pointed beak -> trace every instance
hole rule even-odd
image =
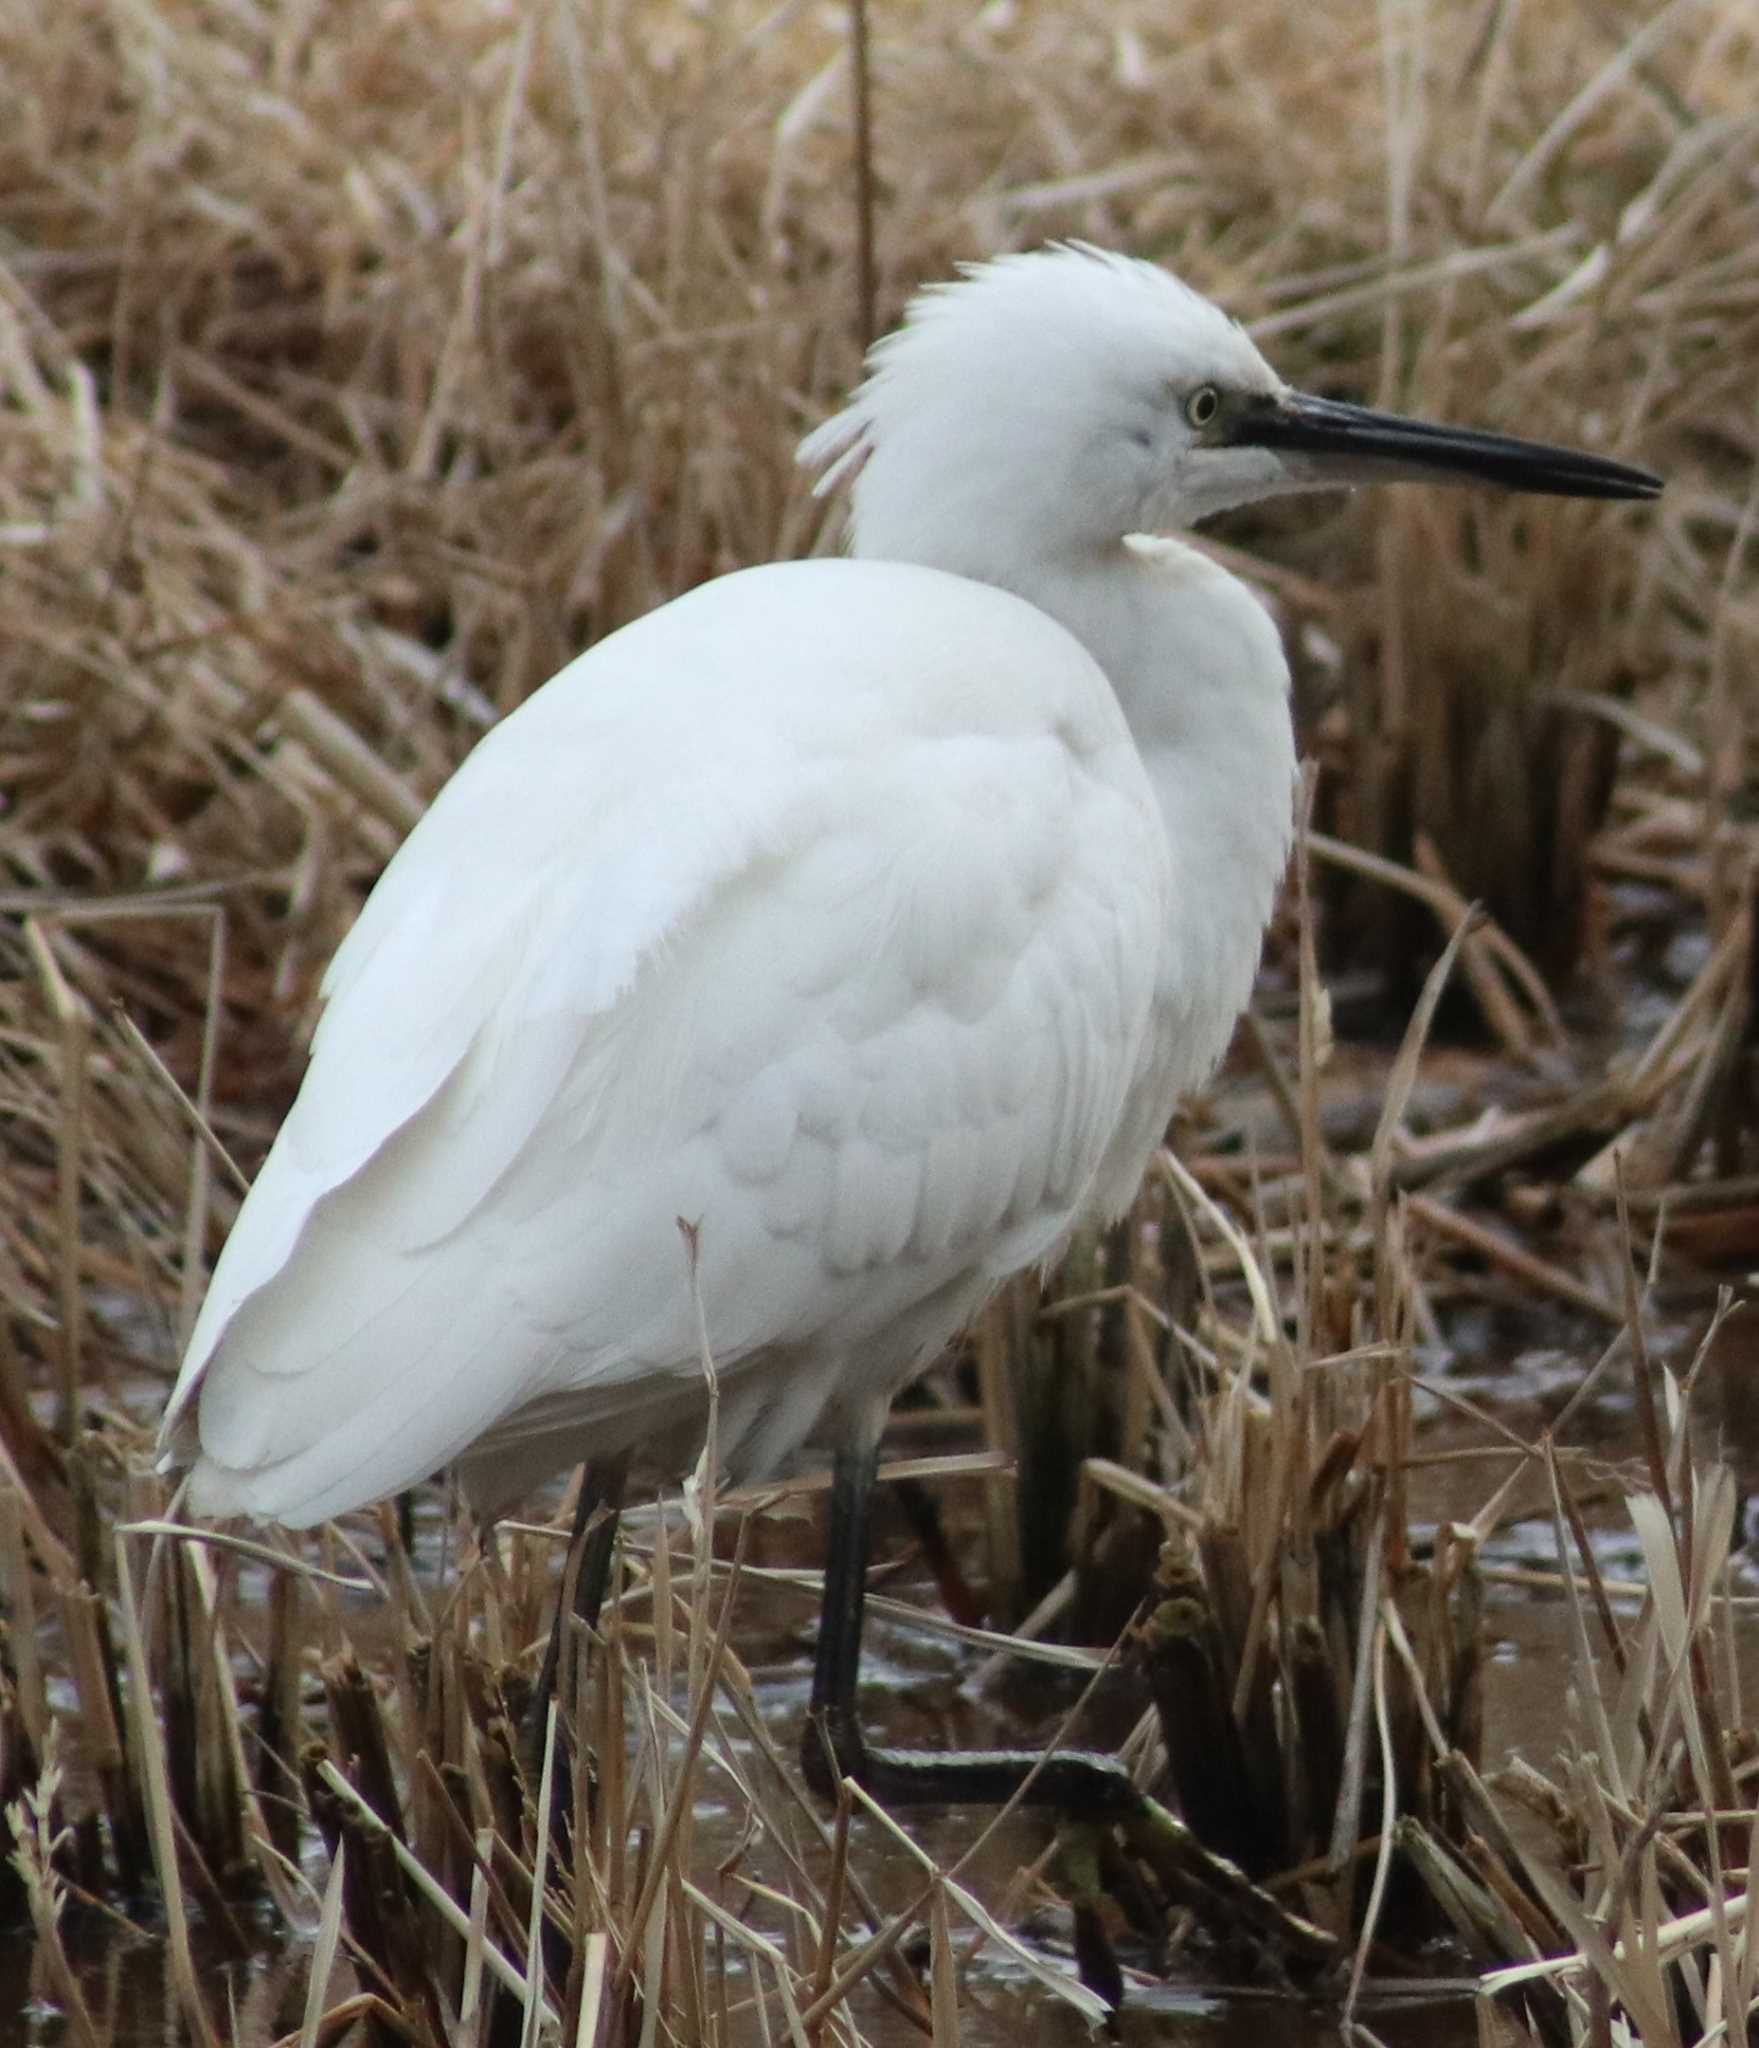
[[[1229,438],[1235,445],[1263,447],[1281,456],[1293,474],[1314,485],[1417,479],[1482,482],[1520,492],[1607,499],[1652,499],[1662,491],[1662,480],[1648,471],[1588,453],[1499,434],[1433,424],[1290,391],[1243,412]]]

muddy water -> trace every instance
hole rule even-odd
[[[883,1741],[939,1747],[1041,1738],[1068,1703],[1030,1675],[984,1695],[975,1688],[976,1654],[876,1619],[870,1629],[863,1698],[873,1730]],[[1558,1596],[1492,1585],[1487,1608],[1490,1662],[1486,1702],[1486,1762],[1493,1767],[1517,1752],[1544,1768],[1559,1747],[1569,1672],[1568,1613]],[[1575,1388],[1601,1334],[1571,1326],[1473,1329],[1468,1315],[1460,1349],[1430,1363],[1437,1387],[1476,1401],[1530,1441]],[[1341,2040],[1334,2012],[1271,1994],[1180,1981],[1133,1988],[1119,2038],[1200,2048],[1261,2048],[1266,2036],[1291,2048],[1320,2048]],[[73,1946],[103,2048],[159,2048],[182,2039],[161,1942],[87,1921],[74,1932]],[[783,1594],[753,1591],[737,1628],[765,1716],[785,1753],[796,1744],[809,1686],[809,1606]],[[1088,2042],[1085,2023],[1003,1959],[984,1953],[963,1975],[962,2038],[968,2048]],[[249,1961],[205,1965],[234,2017],[226,2035],[241,2048],[262,2048],[301,2024],[307,1952],[263,1925],[261,1950]],[[1517,1461],[1482,1455],[1487,1433],[1434,1397],[1424,1397],[1420,1443],[1426,1457],[1465,1450],[1471,1457],[1422,1466],[1418,1513],[1432,1523],[1471,1515]],[[1433,1985],[1383,1990],[1362,2015],[1385,2043],[1470,2048],[1477,2038],[1470,1997]],[[69,2037],[59,2013],[29,2005],[28,1943],[0,1943],[0,2048],[58,2048]],[[1706,1425],[1722,1434],[1738,1470],[1759,1464],[1745,1449],[1741,1400],[1759,1355],[1746,1324],[1735,1325],[1706,1407]],[[981,1897],[999,1900],[1016,1871],[1043,1848],[1043,1830],[1028,1818],[1001,1828],[965,1876]],[[1627,1397],[1616,1387],[1572,1422],[1571,1439],[1614,1461],[1631,1457],[1634,1439]],[[858,1836],[854,1858],[882,1907],[900,1905],[916,1891],[917,1871],[876,1830]],[[1529,1518],[1500,1530],[1486,1554],[1490,1564],[1549,1568],[1556,1562],[1544,1503],[1535,1488]],[[976,1833],[969,1813],[913,1816],[911,1833],[942,1868],[962,1858]],[[1604,1569],[1614,1576],[1638,1577],[1638,1558],[1623,1511],[1610,1501],[1590,1514]],[[915,2048],[923,2037],[907,2022],[871,2000],[859,2015],[873,2048]],[[735,1846],[736,1815],[704,1811],[697,1834],[705,1861]],[[1741,1629],[1744,1696],[1759,1697],[1759,1631]],[[1031,1923],[1025,1931],[1055,1955],[1063,1929]],[[925,1582],[887,1588],[930,1607],[933,1592]],[[1689,1330],[1675,1349],[1683,1363]]]
[[[973,1696],[974,1656],[945,1642],[881,1623],[873,1628],[864,1697],[877,1731],[897,1742],[965,1743],[988,1736],[1023,1739],[1036,1732],[1036,1718],[1018,1701]],[[1567,1664],[1566,1617],[1558,1599],[1505,1591],[1491,1595],[1487,1754],[1493,1762],[1518,1749],[1542,1764],[1556,1749]],[[1179,1981],[1134,1990],[1119,2035],[1125,2043],[1188,2044],[1186,2048],[1261,2048],[1267,2035],[1290,2048],[1322,2048],[1341,2039],[1334,2012],[1271,1994]],[[85,1988],[105,2048],[165,2048],[182,2038],[162,1946],[88,1928],[76,1944]],[[1090,2041],[1084,2023],[1005,1961],[980,1955],[963,1978],[962,2039],[967,2048],[1017,2048],[1024,2040],[1060,2048]],[[248,1964],[210,1964],[235,2018],[230,2037],[242,2048],[260,2048],[299,2025],[305,1987],[305,1950],[264,1930],[262,1951]],[[771,1597],[741,1632],[766,1718],[785,1750],[796,1741],[810,1683],[804,1626]],[[1477,2035],[1469,1999],[1426,1986],[1381,1993],[1362,2015],[1389,2047],[1471,2048]],[[0,1945],[0,2014],[20,2013],[17,2031],[0,2030],[0,2043],[59,2048],[68,2037],[59,2014],[28,2007],[27,1944]],[[1016,1870],[1043,1847],[1043,1829],[1023,1819],[1003,1827],[966,1877],[981,1897],[998,1899]],[[883,1907],[902,1903],[915,1889],[915,1869],[872,1832],[857,1842],[855,1859]],[[964,1854],[974,1837],[970,1814],[918,1816],[911,1827],[925,1852],[946,1868]],[[875,2001],[861,2011],[863,2030],[876,2048],[920,2048],[921,2034]],[[1523,1563],[1549,1561],[1549,1538],[1532,1522],[1504,1532],[1493,1547],[1498,1559]],[[706,1861],[734,1843],[735,1816],[704,1812],[698,1838]],[[1606,1560],[1612,1570],[1631,1563],[1609,1524]],[[1029,1927],[1054,1954],[1058,1929]],[[1061,1702],[1045,1702],[1052,1719]]]
[[[1262,2048],[1266,2033],[1289,2048],[1342,2048],[1334,2011],[1262,1991],[1233,1991],[1196,1979],[1134,1988],[1117,2037],[1126,2043],[1187,2044],[1187,2048]],[[876,1726],[890,1741],[966,1740],[998,1729],[998,1714],[970,1701],[961,1686],[968,1658],[902,1631],[879,1628],[864,1696]],[[71,1943],[103,2048],[168,2048],[184,2039],[163,1944],[87,1925]],[[961,2038],[964,2048],[1015,2048],[1027,2041],[1049,2048],[1076,2048],[1093,2040],[1083,2020],[1006,1961],[980,1955],[962,1975]],[[264,1926],[261,1952],[246,1964],[206,1958],[203,1969],[234,2018],[223,2033],[238,2048],[263,2048],[301,2024],[308,1951]],[[1374,1999],[1363,2015],[1389,2047],[1469,2048],[1477,2040],[1468,2000],[1438,1998],[1435,1986]],[[0,1944],[0,2015],[19,2013],[16,2032],[0,2023],[3,2048],[60,2048],[70,2037],[58,2012],[28,2005],[28,1943]],[[785,1750],[797,1737],[810,1677],[804,1655],[780,1650],[752,1672],[759,1699]],[[1024,1819],[1005,1824],[964,1875],[979,1896],[994,1901],[1046,1841],[1040,1825]],[[883,1910],[902,1904],[920,1885],[916,1868],[859,1824],[853,1858]],[[951,1812],[912,1817],[912,1834],[935,1863],[948,1868],[970,1849],[973,1816]],[[1510,1670],[1527,1724],[1537,1731],[1555,1720],[1557,1663],[1549,1660],[1550,1686],[1534,1676],[1548,1659],[1532,1657],[1530,1641]],[[858,2007],[864,2037],[875,2048],[920,2048],[924,2036],[907,2021],[871,1998]],[[736,1816],[707,1811],[699,1817],[698,1844],[705,1864],[735,1843]],[[1055,1956],[1058,1929],[1029,1925],[1024,1931]],[[754,2044],[771,2037],[754,2022],[738,2039]],[[1017,1737],[1028,1731],[1006,1715],[998,1732]],[[1544,1624],[1526,1633],[1545,1641]]]
[[[1232,1991],[1199,1980],[1134,1988],[1118,2035],[1122,2042],[1184,2048],[1262,2048],[1266,2035],[1289,2048],[1327,2048],[1342,2041],[1334,2012],[1264,1992]],[[165,2048],[182,2038],[164,1952],[157,1940],[120,1938],[90,1930],[76,1944],[84,1989],[105,2048]],[[1501,1650],[1492,1697],[1496,1751],[1513,1743],[1543,1757],[1555,1739],[1564,1651],[1556,1606],[1524,1601],[1501,1603],[1493,1624]],[[965,2048],[1076,2047],[1092,2041],[1083,2021],[1008,1965],[980,1957],[963,1976],[962,2038]],[[994,1725],[989,1714],[968,1714],[957,1700],[955,1660],[918,1640],[879,1631],[879,1656],[866,1695],[886,1733],[906,1741],[946,1722]],[[242,2048],[261,2048],[300,2024],[307,1954],[299,1944],[273,1939],[265,1927],[262,1952],[249,1964],[209,1964],[237,2021],[231,2038]],[[1477,2039],[1469,2000],[1423,1987],[1373,1998],[1362,2015],[1390,2047],[1471,2048]],[[0,2029],[6,2048],[59,2048],[69,2037],[58,2013],[28,2007],[27,1944],[0,1945],[0,2014],[20,2013],[17,2032]],[[981,1897],[998,1898],[1016,1869],[1042,1847],[1042,1833],[1029,1822],[1003,1829],[968,1878]],[[804,1660],[780,1660],[757,1675],[760,1697],[784,1736],[792,1736],[805,1702]],[[957,1860],[972,1840],[969,1815],[922,1816],[913,1829],[926,1852],[944,1867]],[[910,1889],[913,1874],[871,1837],[857,1845],[856,1860],[882,1901]],[[875,2048],[920,2048],[921,2034],[875,2002],[862,2011],[863,2031]],[[704,1852],[714,1853],[713,1828],[702,1834]]]

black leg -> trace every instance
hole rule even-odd
[[[564,1641],[572,1632],[571,1616],[590,1630],[596,1628],[609,1579],[618,1521],[630,1459],[626,1452],[614,1458],[588,1463],[583,1470],[574,1522],[556,1612],[537,1683],[527,1712],[525,1734],[526,1754],[541,1761],[550,1699],[555,1695]],[[564,1686],[561,1703],[565,1712],[571,1708],[571,1687]]]
[[[838,1451],[833,1472],[829,1539],[811,1705],[802,1741],[802,1766],[808,1784],[821,1798],[834,1799],[839,1779],[850,1777],[886,1807],[948,1803],[1001,1805],[1025,1787],[1026,1803],[1057,1810],[1068,1818],[1096,1822],[1131,1818],[1144,1811],[1144,1801],[1117,1760],[1087,1753],[1058,1754],[1044,1760],[1034,1751],[952,1752],[940,1754],[869,1747],[860,1729],[856,1700],[868,1544],[868,1508],[878,1460],[877,1440]]]

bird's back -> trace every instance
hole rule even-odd
[[[702,1358],[682,1220],[694,1233],[702,1311],[723,1385],[723,1449],[759,1469],[811,1432],[825,1406],[888,1391],[937,1348],[999,1278],[1050,1253],[1077,1216],[1143,1056],[1167,888],[1165,834],[1106,678],[1073,637],[1020,599],[930,570],[870,562],[818,562],[752,570],[708,585],[599,644],[484,740],[392,862],[331,967],[309,1074],[221,1257],[169,1410],[167,1433],[195,1461],[194,1505],[306,1523],[388,1493],[458,1459],[491,1503],[571,1459],[699,1427]]]

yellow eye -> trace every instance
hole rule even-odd
[[[1185,411],[1188,422],[1194,429],[1201,430],[1207,428],[1215,419],[1220,409],[1220,395],[1215,386],[1203,385],[1194,390],[1186,400]]]

